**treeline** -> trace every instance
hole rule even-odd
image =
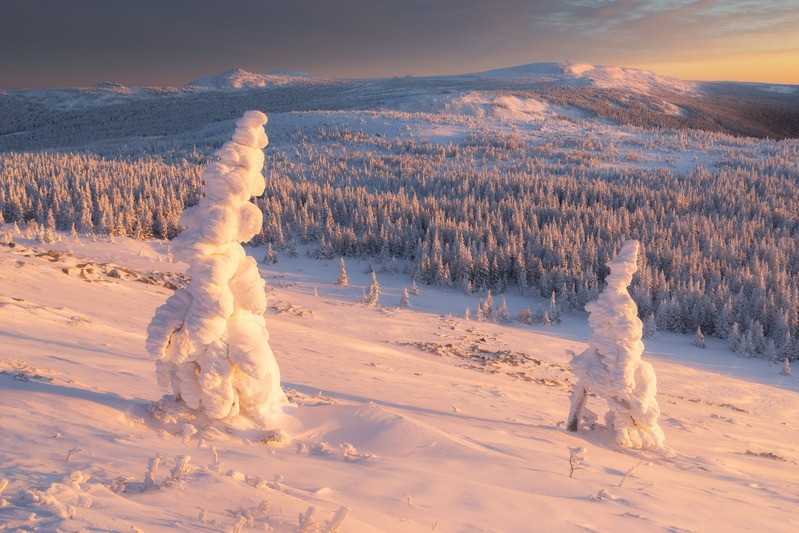
[[[204,158],[194,152],[190,160],[183,158],[165,162],[163,158],[147,156],[135,159],[112,160],[85,153],[11,153],[0,153],[0,220],[24,224],[34,221],[37,227],[55,230],[130,236],[138,239],[159,238],[171,238],[179,233],[178,219],[186,206],[195,204],[199,200],[201,167],[196,162]]]
[[[412,275],[420,281],[470,292],[515,290],[548,298],[553,292],[564,309],[579,310],[599,293],[607,270],[605,265],[627,237],[642,242],[641,265],[630,290],[643,318],[665,331],[726,337],[740,354],[798,358],[799,339],[799,143],[744,140],[698,132],[639,131],[630,140],[585,128],[580,135],[554,137],[534,144],[513,133],[476,132],[458,144],[434,144],[405,137],[392,139],[348,129],[309,128],[287,133],[267,153],[267,191],[257,202],[265,213],[263,230],[254,242],[270,242],[277,248],[312,242],[316,257],[375,256],[378,260],[405,259],[412,267]],[[172,237],[182,208],[197,202],[202,154],[194,152],[184,158],[148,156],[137,159],[110,160],[86,154],[0,153],[0,204],[5,221],[35,220],[40,224],[145,237]],[[701,152],[708,164],[688,172],[676,171],[688,154]],[[664,146],[676,154],[659,161]]]

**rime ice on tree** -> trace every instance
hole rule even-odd
[[[605,421],[616,430],[616,441],[619,445],[635,449],[663,448],[664,435],[657,422],[660,412],[656,397],[656,378],[652,365],[640,359],[644,349],[642,339],[642,323],[637,316],[637,307],[627,291],[637,267],[639,245],[637,241],[627,241],[615,259],[607,263],[611,270],[606,279],[607,286],[596,300],[586,305],[589,314],[589,323],[594,333],[587,350],[574,357],[571,363],[574,372],[579,380],[572,393],[572,404],[568,424],[569,431],[578,430],[589,391],[606,400],[609,408]]]
[[[266,308],[265,283],[259,274],[255,260],[247,256],[240,242],[249,241],[262,227],[262,213],[249,199],[264,193],[265,183],[262,171],[264,160],[263,148],[269,143],[263,127],[268,118],[259,111],[248,111],[238,122],[233,138],[214,154],[220,159],[210,163],[203,174],[205,196],[197,205],[183,212],[180,222],[188,228],[176,239],[179,254],[190,266],[187,271],[192,279],[187,287],[176,292],[157,310],[148,328],[147,350],[157,359],[158,382],[164,387],[171,386],[176,396],[189,407],[216,419],[236,416],[240,411],[263,422],[280,413],[288,403],[280,386],[279,369],[269,345],[264,313]]]

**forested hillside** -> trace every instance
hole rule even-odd
[[[795,96],[742,85],[709,84],[696,94],[678,95],[671,89],[649,94],[598,88],[455,77],[381,80],[311,81],[293,86],[230,91],[76,90],[1,94],[0,210],[3,220],[48,240],[56,230],[170,239],[180,231],[177,221],[182,209],[199,201],[200,167],[231,132],[230,118],[251,107],[270,113],[266,193],[256,201],[265,213],[263,230],[253,241],[288,250],[310,243],[316,257],[371,256],[377,264],[398,260],[419,282],[479,293],[511,290],[542,297],[556,296],[558,308],[578,311],[598,293],[607,272],[605,264],[627,237],[642,242],[641,264],[631,290],[642,318],[660,330],[725,337],[739,354],[799,358],[799,143],[794,139],[778,141],[729,135],[794,136],[788,118],[799,109]]]

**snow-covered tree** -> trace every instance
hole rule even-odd
[[[191,279],[185,288],[177,291],[157,310],[148,328],[147,348],[156,360],[158,380],[163,387],[171,387],[176,397],[190,408],[217,420],[232,417],[241,412],[264,424],[280,414],[288,402],[280,386],[279,369],[268,342],[269,337],[264,317],[266,307],[265,284],[252,257],[248,257],[240,243],[249,240],[262,228],[262,213],[249,199],[264,192],[265,183],[262,171],[264,160],[263,149],[268,143],[263,126],[268,120],[260,111],[248,111],[236,123],[237,127],[231,140],[215,153],[219,160],[210,163],[203,173],[205,197],[182,214],[181,222],[187,229],[175,240],[176,250],[189,265],[187,272]]]
[[[790,365],[789,359],[786,355],[784,362],[784,365],[781,371],[780,370],[780,374],[787,377],[787,376],[791,376],[792,373]]]
[[[419,295],[421,293],[420,292],[415,280],[413,280],[412,283],[411,290],[411,294],[415,295]]]
[[[694,337],[691,344],[697,347],[702,348],[706,348],[705,336],[702,332],[701,327],[698,327]]]
[[[550,299],[550,308],[548,312],[551,322],[556,324],[561,322],[561,309],[559,304],[557,298],[555,291],[552,291]]]
[[[763,353],[765,359],[771,362],[778,362],[777,350],[776,345],[773,339],[768,339],[766,343],[766,347]]]
[[[407,287],[403,287],[403,293],[401,298],[400,307],[404,308],[408,308],[410,306],[410,302],[409,293]]]
[[[497,312],[497,321],[502,324],[504,324],[510,321],[510,315],[505,298],[503,298],[500,307]]]
[[[361,302],[369,306],[377,306],[381,292],[381,288],[377,280],[375,272],[374,271],[371,273],[372,277],[368,290],[364,292]]]
[[[278,264],[278,256],[271,243],[267,243],[267,249],[266,253],[264,257],[264,263],[269,264]]]
[[[493,322],[496,318],[496,310],[494,306],[492,294],[490,289],[488,289],[484,300],[482,300],[478,308],[478,320]]]
[[[572,402],[568,425],[569,431],[577,431],[582,418],[589,391],[606,400],[609,408],[604,420],[616,431],[616,442],[622,446],[639,449],[661,449],[664,442],[664,434],[657,422],[660,412],[656,397],[656,376],[651,365],[641,359],[644,348],[642,340],[642,323],[637,314],[637,308],[627,289],[637,268],[639,245],[637,241],[631,240],[626,242],[614,260],[609,262],[610,273],[606,279],[607,285],[597,300],[586,305],[589,315],[589,323],[594,332],[587,349],[572,359],[571,366],[579,380],[572,393]]]
[[[728,345],[730,350],[740,355],[744,349],[744,344],[740,330],[739,324],[735,321],[730,328],[730,332],[728,336]]]
[[[643,323],[643,338],[649,340],[657,338],[659,334],[654,313],[650,313],[646,318]]]
[[[349,286],[349,279],[346,271],[344,258],[342,256],[340,259],[340,267],[339,276],[337,282],[337,286]]]

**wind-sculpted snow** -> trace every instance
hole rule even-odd
[[[594,332],[587,349],[572,360],[572,367],[579,380],[573,392],[570,430],[576,430],[584,407],[587,393],[591,392],[607,401],[609,412],[604,419],[616,430],[616,442],[622,446],[633,448],[658,449],[663,447],[664,435],[658,423],[660,411],[656,398],[656,377],[651,365],[641,359],[644,349],[642,338],[642,323],[637,314],[637,308],[627,290],[637,269],[639,246],[638,241],[627,241],[614,260],[609,262],[610,273],[606,278],[607,285],[597,300],[585,305],[589,315],[589,324]]]
[[[263,193],[265,184],[261,171],[264,161],[263,148],[269,143],[262,127],[267,119],[262,112],[249,111],[239,120],[232,140],[215,153],[219,160],[210,163],[203,173],[205,197],[195,206],[185,211],[180,220],[187,228],[176,241],[178,254],[190,265],[186,273],[192,278],[188,286],[172,295],[157,311],[148,329],[148,351],[156,357],[159,383],[164,387],[171,386],[176,396],[192,408],[217,419],[235,416],[241,411],[265,422],[281,411],[287,402],[280,385],[279,369],[269,345],[264,314],[266,307],[264,284],[254,259],[247,256],[240,242],[249,240],[261,229],[262,213],[248,200]]]

